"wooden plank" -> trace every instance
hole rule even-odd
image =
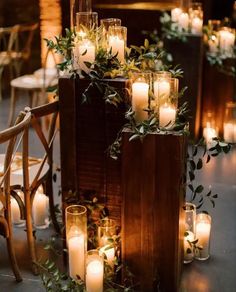
[[[182,180],[185,168],[186,146],[186,140],[184,136],[150,134],[146,136],[142,143],[139,140],[128,142],[129,134],[125,133],[123,137],[122,158],[122,190],[123,194],[122,215],[122,245],[123,261],[128,263],[131,269],[137,276],[141,283],[141,291],[156,291],[158,284],[161,291],[178,291],[179,281],[182,262],[182,243],[184,231],[180,222],[183,222],[183,213],[184,191],[182,185]]]

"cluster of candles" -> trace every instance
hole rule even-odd
[[[38,229],[44,229],[48,227],[49,225],[49,218],[48,214],[49,204],[49,199],[43,192],[43,187],[40,185],[35,194],[32,207],[32,214],[34,226]],[[21,214],[19,205],[14,197],[11,197],[11,210],[12,222],[15,226],[20,227],[26,226],[25,225],[25,220],[21,220]],[[18,190],[17,193],[18,196],[21,200],[24,205],[24,193],[20,190]]]
[[[208,22],[209,36],[208,42],[209,52],[210,54],[214,55],[219,53],[224,55],[226,57],[232,57],[234,53],[233,50],[234,50],[235,40],[235,29],[229,27],[223,26],[221,26],[221,21],[217,20],[209,20]]]
[[[149,111],[145,110],[149,108],[155,111],[159,117],[159,127],[170,128],[174,123],[176,118],[178,98],[178,78],[171,78],[171,73],[166,71],[161,71],[153,73],[146,72],[138,73],[133,73],[131,80],[132,86],[131,90],[132,100],[132,109],[135,113],[134,117],[136,122],[140,123],[148,118],[148,112]],[[154,100],[149,100],[149,94],[151,90],[153,91]]]
[[[187,13],[184,9],[178,7],[171,10],[171,20],[176,24],[179,31],[184,32],[191,32],[192,34],[196,34],[198,35],[202,33],[203,23],[203,15],[202,4],[200,3],[196,3],[196,2],[191,5]]]
[[[107,219],[102,219],[98,227],[98,249],[95,249],[87,251],[87,210],[84,206],[78,205],[73,205],[66,208],[66,236],[69,259],[69,273],[72,278],[76,280],[80,278],[85,281],[86,287],[86,291],[91,292],[103,292],[104,266],[104,255],[111,271],[114,269],[115,252],[115,248],[109,241],[116,232],[116,228],[114,220],[106,218]]]
[[[121,25],[121,20],[116,18],[101,19],[100,23],[101,25],[101,36],[98,42],[98,35],[97,31],[98,25],[98,16],[97,12],[77,12],[76,15],[76,32],[75,45],[73,55],[74,60],[73,65],[74,69],[82,70],[89,74],[90,68],[86,65],[86,61],[87,62],[92,64],[95,60],[97,47],[100,47],[107,51],[111,51],[112,54],[117,56],[117,59],[121,62],[119,63],[124,63],[125,59],[125,51],[127,40],[127,28]]]
[[[203,213],[196,214],[196,206],[191,203],[186,203],[185,208],[185,225],[184,248],[184,263],[188,263],[192,262],[194,258],[201,260],[207,260],[210,255],[209,250],[210,252],[210,244],[211,222],[211,218],[209,214]],[[197,239],[196,248],[194,248],[193,244]]]

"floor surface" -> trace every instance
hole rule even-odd
[[[205,186],[206,189],[210,188],[220,196],[216,201],[216,207],[213,209],[210,204],[206,204],[202,209],[207,210],[212,216],[211,258],[203,263],[196,260],[190,264],[184,266],[180,291],[187,292],[236,292],[236,149],[234,148],[230,154],[219,157],[210,162],[197,176],[197,181]],[[14,280],[7,256],[5,242],[4,238],[0,237],[0,292],[12,292],[16,291],[21,292],[38,292],[45,291],[39,277],[31,275],[30,265],[26,243],[26,234],[23,228],[15,228],[15,245],[17,257],[23,276],[23,282],[17,284]],[[47,241],[54,232],[51,227],[46,230],[36,231],[38,253],[40,258],[48,258],[48,253],[42,249]],[[0,131],[6,127],[9,108],[9,99],[4,99],[0,104]],[[59,141],[57,137],[55,159],[56,163],[60,164],[59,153]],[[19,100],[17,110],[23,109],[28,100],[24,98]],[[39,153],[38,145],[35,141],[31,141],[35,153]],[[59,181],[56,188],[58,190]]]

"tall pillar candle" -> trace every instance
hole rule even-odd
[[[33,221],[35,226],[40,227],[46,227],[47,223],[46,224],[46,219],[48,219],[48,197],[44,194],[36,192],[33,202]]]
[[[149,94],[149,86],[147,83],[141,82],[134,82],[132,85],[132,109],[135,113],[135,119],[137,122],[141,122],[148,118],[148,112],[143,110],[148,108]]]

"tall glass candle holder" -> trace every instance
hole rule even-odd
[[[167,71],[158,71],[154,73],[153,74],[153,85],[154,101],[153,99],[151,103],[151,107],[156,113],[158,110],[159,102],[160,98],[168,100],[170,96],[171,83],[170,79],[171,77],[171,73]]]
[[[87,32],[85,30],[89,31],[94,30],[96,30],[98,26],[98,13],[96,12],[79,12],[77,13],[76,14],[76,29],[77,33],[83,32]]]
[[[32,214],[34,225],[36,229],[44,229],[48,228],[49,224],[49,198],[44,194],[37,191],[36,191],[33,202],[32,209]]]
[[[190,203],[187,202],[184,207],[185,215],[185,225],[184,244],[184,263],[187,263],[185,264],[192,262],[192,261],[194,257],[194,252],[193,245],[190,243],[193,242],[195,239],[195,234],[196,214],[196,207],[194,204]]]
[[[127,28],[123,26],[110,26],[108,30],[108,50],[112,50],[111,51],[113,55],[117,55],[117,58],[121,64],[125,62],[125,50],[127,43]]]
[[[201,248],[196,248],[195,251],[195,258],[202,261],[207,260],[210,256],[210,243],[211,223],[211,219],[210,215],[203,213],[201,213],[196,216],[196,239],[198,239],[197,246]]]
[[[159,114],[159,127],[169,129],[173,126],[175,122],[178,105],[178,90],[179,80],[176,78],[169,78],[166,82],[170,83],[168,88],[166,83],[165,87],[160,83],[159,82],[158,93],[158,102],[159,106],[158,110]]]
[[[221,54],[222,54],[226,57],[224,58],[229,58],[233,57],[234,53],[235,35],[235,29],[228,27],[222,27],[219,31],[219,47]]]
[[[224,140],[227,142],[236,143],[236,102],[230,102],[226,103],[226,104],[224,120]]]
[[[91,0],[70,0],[70,17],[71,29],[74,29],[76,26],[76,13],[81,12],[91,12],[92,10]]]
[[[102,254],[104,253],[106,257],[107,263],[113,270],[114,265],[115,253],[115,246],[109,240],[110,238],[111,240],[115,234],[116,236],[116,226],[115,221],[111,219],[105,218],[100,221],[98,225],[98,242],[100,249],[100,253]]]
[[[66,227],[66,235],[67,245],[69,257],[69,274],[71,278],[77,279],[77,274],[83,281],[85,274],[85,257],[87,250],[87,210],[84,206],[80,205],[72,205],[67,207],[65,211]]]
[[[105,18],[100,20],[101,30],[101,47],[106,50],[107,50],[108,46],[108,35],[109,27],[116,26],[121,26],[121,19],[115,18]]]
[[[203,136],[205,139],[206,143],[210,144],[211,142],[212,144],[213,138],[214,138],[218,136],[218,128],[217,128],[215,123],[214,114],[212,112],[208,112],[204,114],[204,121]]]
[[[103,257],[99,255],[99,251],[97,250],[91,250],[87,252],[86,265],[86,291],[89,292],[103,292],[103,286],[104,270],[104,266]]]
[[[149,91],[151,88],[151,81],[152,77],[151,73],[145,72],[133,72],[131,78],[131,92],[132,106],[132,110],[135,112],[134,117],[137,123],[139,123],[147,119],[148,119],[148,112],[145,110],[149,108]]]
[[[203,11],[201,5],[201,3],[193,3],[190,9],[189,10],[190,21],[191,31],[192,34],[196,34],[197,35],[202,34],[203,22]]]

